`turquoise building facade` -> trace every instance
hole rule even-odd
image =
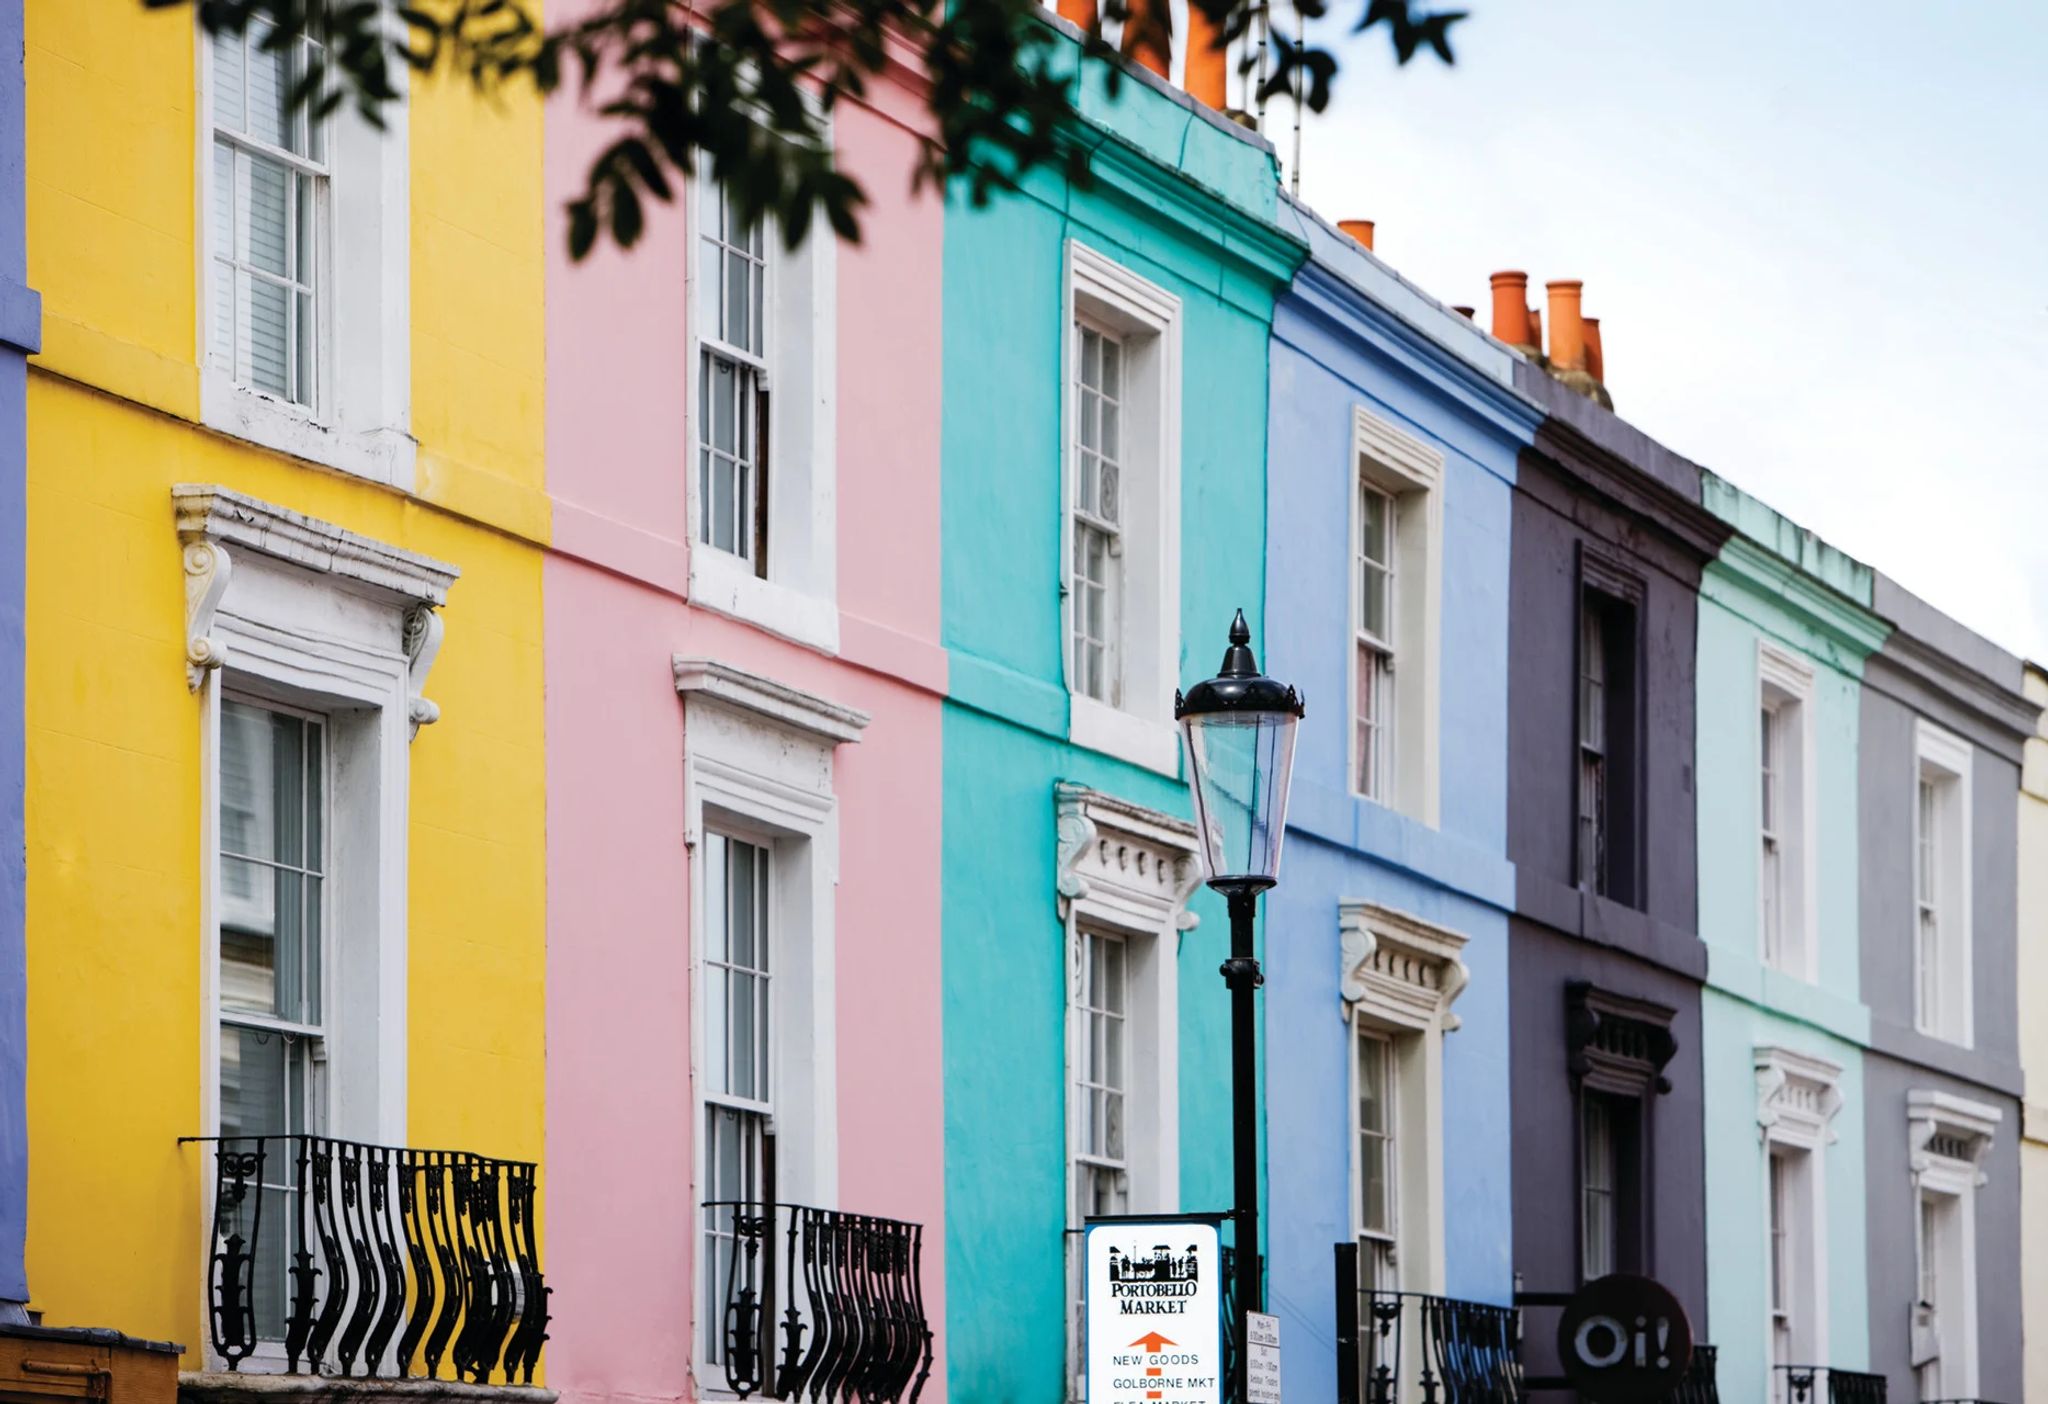
[[[1228,944],[1223,903],[1202,887],[1171,703],[1175,687],[1215,671],[1236,608],[1265,644],[1266,348],[1275,300],[1304,254],[1280,219],[1277,171],[1269,145],[1148,74],[1129,69],[1113,98],[1099,70],[1079,76],[1093,178],[1086,189],[1045,168],[981,209],[957,199],[947,211],[944,266],[943,633],[950,673],[944,719],[943,960],[948,1392],[953,1399],[1052,1404],[1075,1394],[1076,1229],[1090,1212],[1222,1211],[1230,1206],[1228,997],[1216,971]],[[1079,61],[1075,31],[1048,16],[1067,55]]]
[[[1871,1018],[1860,992],[1858,794],[1862,671],[1889,628],[1872,610],[1872,571],[1723,480],[1703,474],[1703,504],[1736,529],[1702,578],[1699,608],[1697,742],[1700,931],[1709,955],[1701,1013],[1705,1116],[1709,1314],[1723,1398],[1777,1398],[1787,1366],[1861,1374],[1870,1360],[1865,1198],[1863,1061]]]

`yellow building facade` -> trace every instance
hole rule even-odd
[[[207,39],[188,8],[149,12],[136,0],[28,0],[26,21],[29,276],[44,298],[46,340],[29,379],[26,761],[31,1304],[49,1325],[98,1325],[185,1344],[185,1368],[208,1369],[211,1145],[229,1113],[247,1122],[254,1070],[276,1056],[297,1130],[538,1163],[542,1156],[545,892],[542,652],[544,234],[540,104],[513,94],[488,104],[458,86],[420,88],[382,135],[345,111],[321,129],[298,126],[276,98],[291,59]]]
[[[2022,1118],[2022,1195],[2026,1397],[2048,1399],[2048,1254],[2038,1248],[2048,1227],[2048,710],[2037,721],[2037,733],[2025,746],[2018,820],[2018,985],[2021,1054],[2027,1089]],[[2027,699],[2048,709],[2048,669],[2028,662],[2022,682]]]

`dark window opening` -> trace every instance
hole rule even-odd
[[[1632,906],[1641,906],[1637,792],[1639,766],[1637,608],[1633,601],[1587,584],[1580,591],[1577,697],[1577,767],[1574,878],[1580,886]]]

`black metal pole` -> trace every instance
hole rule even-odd
[[[1231,994],[1235,1251],[1234,1266],[1237,1312],[1231,1327],[1235,1334],[1239,1401],[1248,1397],[1248,1313],[1263,1311],[1259,1223],[1256,1009],[1254,995],[1264,980],[1255,953],[1257,889],[1236,889],[1226,893],[1231,927],[1231,955],[1220,968]]]

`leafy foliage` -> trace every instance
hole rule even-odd
[[[1057,163],[1078,181],[1087,177],[1087,148],[1067,138],[1075,118],[1073,65],[1036,0],[590,0],[559,25],[543,25],[531,0],[173,0],[142,0],[149,9],[193,5],[208,32],[255,33],[267,49],[313,37],[307,68],[291,96],[324,116],[349,101],[372,123],[400,96],[396,73],[455,74],[485,92],[526,81],[546,95],[570,88],[617,132],[592,163],[584,191],[568,204],[570,251],[580,259],[604,236],[629,249],[644,230],[648,200],[667,202],[702,162],[746,220],[772,213],[793,247],[820,213],[839,236],[855,241],[867,192],[836,167],[828,133],[831,110],[898,67],[921,76],[933,121],[914,174],[918,186],[959,184],[977,204],[1015,185],[1032,168]],[[1426,49],[1452,63],[1449,33],[1463,11],[1418,13],[1410,0],[1350,0],[1365,5],[1354,31],[1385,27],[1399,63]],[[1299,92],[1312,110],[1323,110],[1339,65],[1329,50],[1288,39],[1275,30],[1263,93]],[[1113,55],[1104,22],[1158,37],[1169,22],[1165,0],[1132,12],[1127,0],[1106,0],[1082,42],[1088,57]],[[1260,22],[1264,0],[1190,0],[1233,42]],[[1329,0],[1294,0],[1306,19],[1324,18]],[[1110,63],[1111,91],[1124,75]]]

